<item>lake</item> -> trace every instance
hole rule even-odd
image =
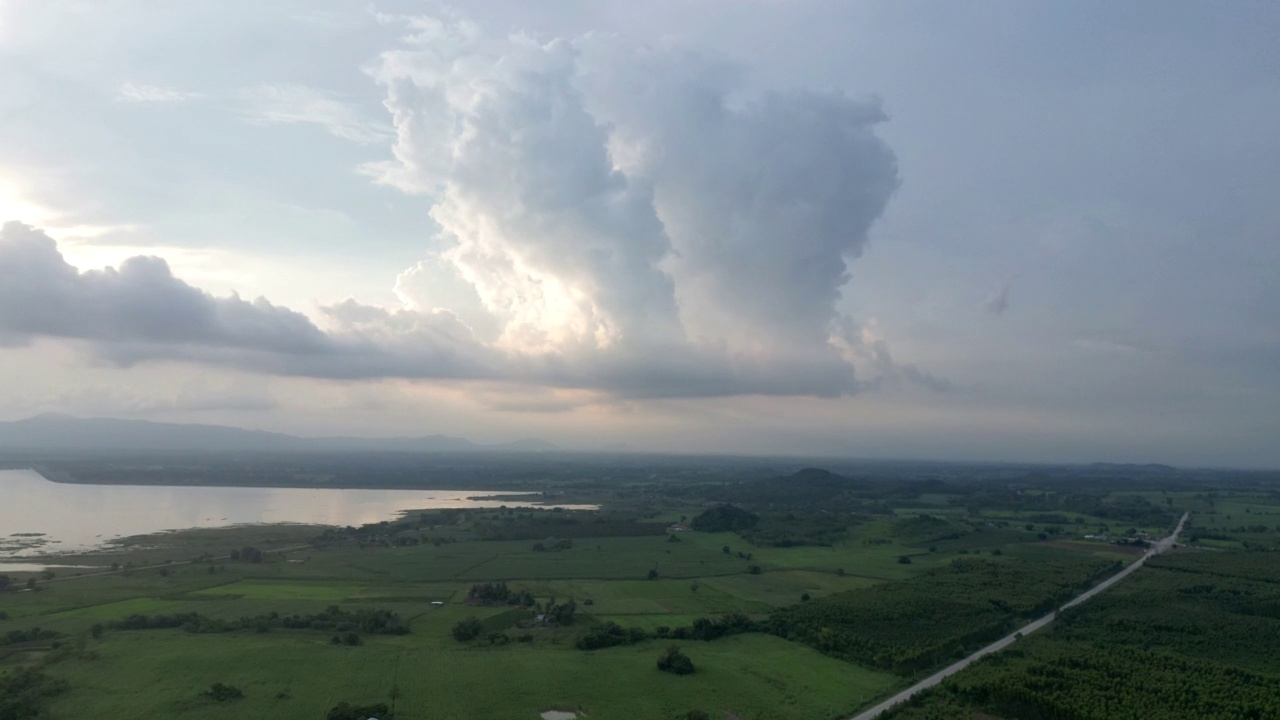
[[[102,485],[54,483],[32,470],[0,470],[0,570],[20,571],[18,559],[39,555],[80,551],[98,547],[112,539],[178,529],[264,523],[296,523],[352,526],[392,519],[403,511],[418,509],[518,507],[541,506],[530,492],[530,502],[482,499],[487,495],[513,496],[521,493],[468,490],[404,490]],[[569,509],[592,509],[596,506],[559,505]],[[16,561],[7,566],[4,559]]]

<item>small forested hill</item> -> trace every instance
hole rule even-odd
[[[758,516],[735,506],[726,504],[709,509],[694,517],[689,525],[692,529],[702,532],[731,532],[747,530],[756,526],[759,521]]]
[[[731,502],[748,507],[773,508],[806,508],[820,505],[847,504],[860,498],[877,497],[888,487],[894,485],[903,490],[909,484],[880,481],[856,480],[818,468],[807,468],[786,476],[753,480],[704,490],[703,494],[708,499],[723,502]]]

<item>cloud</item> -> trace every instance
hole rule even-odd
[[[0,331],[12,336],[54,336],[122,343],[126,342],[200,345],[252,349],[291,354],[315,352],[323,347],[327,338],[304,316],[261,299],[248,302],[237,297],[217,299],[175,278],[162,258],[134,256],[115,268],[82,272],[66,263],[52,238],[29,226],[10,221],[0,228]]]
[[[910,363],[898,363],[893,357],[887,342],[880,336],[878,324],[874,319],[859,327],[848,317],[842,317],[833,325],[831,343],[838,348],[847,362],[864,369],[863,377],[859,382],[859,388],[865,390],[877,390],[905,383],[922,387],[935,392],[945,392],[953,389],[953,383],[946,378],[929,373]]]
[[[370,145],[388,141],[392,136],[392,129],[383,123],[367,117],[353,106],[333,94],[300,85],[277,85],[265,84],[240,91],[238,99],[241,104],[239,112],[247,121],[256,124],[312,124],[320,126],[333,136],[359,144]]]
[[[469,286],[498,333],[496,345],[506,351],[555,355],[571,362],[591,355],[596,373],[629,373],[610,381],[668,387],[688,380],[691,392],[804,392],[837,395],[853,387],[852,370],[829,340],[849,262],[863,252],[870,229],[899,183],[895,156],[874,130],[886,118],[877,101],[807,90],[749,95],[737,69],[685,51],[636,47],[620,38],[595,35],[542,42],[520,34],[505,38],[487,37],[472,24],[448,18],[413,18],[402,47],[384,53],[370,72],[385,88],[397,131],[393,160],[364,168],[376,181],[428,198],[446,249],[433,259],[431,275]],[[422,267],[401,276],[402,297]],[[815,372],[804,379],[793,377],[801,367]]]
[[[380,18],[404,24],[408,34],[367,69],[385,91],[394,134],[329,94],[298,86],[262,86],[242,95],[247,119],[265,123],[317,123],[339,137],[368,144],[390,139],[393,159],[362,168],[376,181],[421,198],[439,228],[435,251],[398,276],[395,291],[405,306],[390,310],[349,301],[319,309],[314,319],[259,298],[215,297],[176,278],[160,258],[131,257],[117,268],[82,272],[66,263],[52,240],[30,227],[10,223],[0,236],[0,334],[16,339],[45,335],[89,340],[100,355],[120,364],[162,359],[222,364],[275,374],[340,378],[391,377],[478,380],[585,391],[593,397],[707,397],[751,394],[837,396],[899,380],[941,388],[946,382],[893,360],[883,340],[870,341],[836,307],[870,232],[899,183],[895,155],[875,132],[886,118],[878,101],[819,91],[748,92],[740,69],[685,50],[635,46],[620,38],[596,35],[542,42],[523,35],[491,38],[464,19]],[[860,383],[854,366],[871,374]]]
[[[135,103],[171,103],[188,101],[203,98],[202,94],[162,86],[125,82],[118,90],[116,97],[117,101]]]

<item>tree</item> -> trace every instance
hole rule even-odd
[[[0,575],[0,592],[6,590],[9,586],[11,582],[11,578],[6,575]]]
[[[36,589],[37,583],[36,578],[29,578],[26,582],[26,589],[33,591]]]
[[[474,617],[468,617],[454,625],[452,629],[452,634],[455,639],[460,642],[468,642],[478,638],[484,629],[483,625],[480,620]]]
[[[648,580],[654,580],[658,579],[659,575],[658,570],[655,568],[649,570],[646,576]]]
[[[903,555],[898,558],[897,562],[900,564],[911,564],[912,562],[911,557],[907,555]]]
[[[810,600],[811,599],[811,595],[807,592],[806,592],[801,595],[801,600],[802,602],[806,602]]]
[[[657,666],[659,670],[679,675],[684,675],[691,674],[696,671],[690,658],[681,652],[677,646],[671,646],[664,654],[660,656],[657,662]]]
[[[762,574],[762,568],[758,565],[751,565],[749,568],[749,573],[753,575],[758,575]]]

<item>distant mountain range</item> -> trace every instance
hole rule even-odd
[[[498,444],[478,444],[464,438],[441,435],[389,438],[334,437],[306,438],[284,434],[213,425],[160,423],[147,421],[106,418],[81,418],[60,414],[43,414],[31,418],[0,423],[0,451],[115,452],[159,451],[210,452],[316,452],[320,451],[437,452],[552,452],[560,450],[555,445],[536,439],[527,439]]]

